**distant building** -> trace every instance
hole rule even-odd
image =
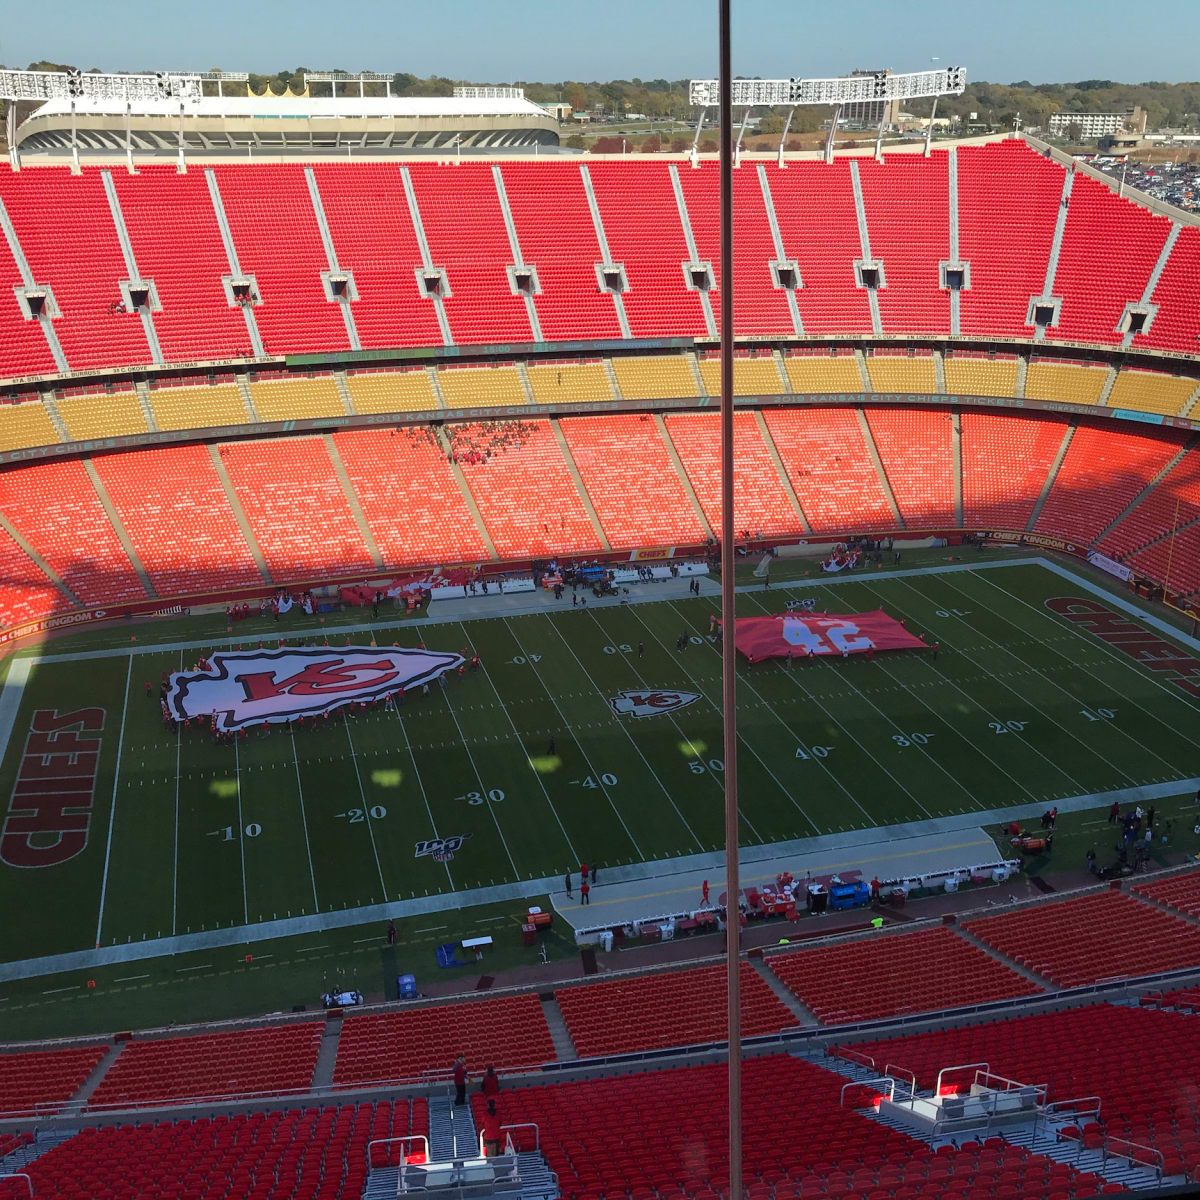
[[[842,107],[840,125],[859,125],[865,127],[877,127],[882,119],[885,126],[898,126],[901,113],[901,103],[899,99],[848,103]],[[851,76],[893,75],[892,69],[874,70],[857,69],[851,72]]]
[[[1079,113],[1063,112],[1052,114],[1049,119],[1049,130],[1052,135],[1067,136],[1073,127],[1078,127],[1081,138],[1090,140],[1123,131],[1140,136],[1146,132],[1146,112],[1137,106],[1131,110],[1121,113]]]

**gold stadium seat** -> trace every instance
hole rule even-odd
[[[534,400],[540,404],[573,403],[584,403],[613,400],[613,394],[608,376],[601,363],[550,364],[532,365],[527,369]]]
[[[911,357],[906,355],[889,355],[881,354],[868,356],[866,360],[868,374],[874,391],[885,393],[904,393],[933,394],[937,393],[936,372],[932,356]]]
[[[226,427],[248,423],[248,416],[239,387],[232,383],[220,383],[202,387],[174,387],[154,388],[150,389],[150,404],[159,428],[165,430]]]
[[[778,371],[771,355],[753,358],[737,357],[734,361],[734,394],[738,396],[755,395],[780,395],[783,390]],[[700,361],[700,368],[706,391],[712,396],[720,395],[720,358],[712,358]]]
[[[441,367],[438,371],[438,378],[447,407],[454,409],[464,409],[491,406],[519,406],[529,404],[517,371],[512,365],[489,367],[455,368]]]
[[[681,355],[641,358],[613,358],[613,365],[623,397],[630,399],[693,397],[698,395],[696,383],[688,363]]]
[[[822,354],[818,355],[798,355],[785,357],[785,367],[793,392],[801,394],[811,393],[818,394],[862,394],[863,388],[855,357],[851,354],[833,356]]]
[[[1090,367],[1054,362],[1032,361],[1028,368],[1025,389],[1025,398],[1038,399],[1083,405],[1096,405],[1106,378],[1106,369],[1101,367]]]
[[[5,451],[59,443],[60,437],[42,403],[35,401],[0,406],[0,451]]]
[[[367,372],[359,374],[347,374],[347,385],[356,412],[367,414],[401,411],[434,411],[438,406],[428,374],[423,368],[405,371]]]
[[[314,378],[298,377],[281,380],[250,382],[250,391],[255,410],[263,422],[327,417],[345,415],[345,410],[333,376],[323,376]]]
[[[57,408],[72,440],[79,440],[144,433],[148,428],[137,394],[131,390],[111,393],[100,393],[64,398],[57,401]]]
[[[1171,416],[1178,415],[1196,388],[1197,380],[1157,372],[1122,370],[1118,375],[1108,401],[1108,407],[1146,411]]]
[[[1017,363],[1016,358],[995,360],[962,357],[958,355],[946,355],[943,360],[947,394],[952,395],[1011,397],[1016,395]]]

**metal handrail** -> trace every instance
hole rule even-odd
[[[0,1174],[0,1180],[20,1179],[24,1180],[29,1190],[28,1193],[31,1198],[34,1196],[34,1188],[32,1180],[30,1176],[23,1172],[8,1173]]]
[[[416,1134],[369,1140],[365,1150],[368,1172],[372,1166],[371,1151],[373,1146],[396,1143],[419,1142],[424,1144],[426,1163],[430,1160],[429,1142],[427,1136],[422,1134]],[[402,1152],[400,1166],[406,1165],[407,1156]]]
[[[1082,1116],[1092,1116],[1099,1117],[1102,1102],[1102,1098],[1098,1096],[1082,1096],[1048,1103],[1043,1106],[1043,1114],[1047,1116],[1056,1116],[1059,1110],[1070,1110]],[[1095,1108],[1083,1110],[1074,1107],[1090,1101],[1095,1101]]]
[[[939,1097],[942,1093],[942,1077],[949,1072],[964,1070],[971,1068],[983,1068],[984,1071],[990,1071],[990,1064],[986,1062],[974,1062],[970,1063],[958,1064],[945,1067],[938,1073],[935,1084],[934,1095]]]
[[[1158,1179],[1162,1178],[1165,1168],[1165,1157],[1162,1152],[1154,1148],[1130,1141],[1127,1139],[1110,1137],[1106,1135],[1102,1149],[1105,1161],[1111,1155],[1142,1166],[1153,1167],[1156,1171]],[[1153,1155],[1157,1157],[1157,1162],[1152,1160],[1147,1162],[1137,1158],[1134,1154],[1111,1150],[1113,1143],[1123,1145],[1131,1149]]]
[[[896,1064],[886,1063],[884,1069],[884,1075],[890,1077],[898,1074],[902,1074],[907,1077],[910,1084],[910,1091],[915,1096],[918,1089],[916,1080],[915,1073],[907,1068]]]
[[[873,1069],[877,1069],[877,1064],[874,1058],[862,1052],[857,1051],[850,1047],[835,1047],[834,1052],[838,1057],[842,1057],[854,1061],[858,1061],[860,1065],[867,1066]]]
[[[536,1122],[520,1122],[518,1123],[506,1124],[501,1126],[501,1132],[510,1131],[522,1128],[533,1128],[535,1132],[535,1151],[540,1151],[540,1129]],[[478,1138],[480,1157],[484,1157],[484,1136],[481,1128]],[[507,1146],[512,1147],[512,1141],[510,1137],[505,1139]],[[521,1153],[513,1149],[512,1154]]]
[[[878,1084],[885,1084],[890,1086],[886,1094],[887,1099],[894,1102],[896,1081],[889,1076],[880,1076],[864,1080],[852,1080],[842,1086],[839,1097],[839,1105],[844,1107],[844,1096],[847,1089],[858,1087],[866,1087]]]

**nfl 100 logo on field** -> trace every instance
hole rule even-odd
[[[625,690],[610,698],[610,704],[614,712],[620,715],[630,715],[634,717],[645,717],[677,710],[692,704],[701,697],[698,693],[659,689]]]
[[[172,674],[166,702],[169,711],[176,719],[183,720],[212,714],[219,730],[232,731],[265,722],[280,723],[386,697],[429,682],[464,662],[459,654],[393,647],[285,648],[277,650],[215,652],[203,670]]]
[[[453,835],[442,838],[435,838],[415,843],[415,858],[429,856],[437,861],[446,862],[452,860],[455,854],[472,834],[468,833],[460,835]]]

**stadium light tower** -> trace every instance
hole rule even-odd
[[[11,167],[20,170],[20,161],[16,146],[15,104],[21,102],[39,102],[53,100],[69,100],[71,107],[71,149],[74,172],[79,170],[78,149],[75,115],[77,102],[92,100],[124,103],[127,107],[140,102],[178,99],[182,115],[184,104],[198,102],[202,95],[201,81],[196,74],[157,73],[150,75],[0,70],[0,98],[10,101],[6,123]],[[181,133],[179,169],[184,170]]]
[[[390,74],[371,72],[346,73],[342,72],[306,72],[304,76],[306,90],[312,82],[329,82],[332,87],[332,96],[336,99],[336,88],[339,83],[358,83],[359,99],[365,96],[365,83],[384,83],[387,99],[391,97],[390,87],[394,77]]]
[[[960,66],[906,74],[890,74],[880,71],[845,77],[821,79],[732,80],[731,104],[746,107],[743,130],[751,108],[767,106],[788,106],[789,112],[778,150],[778,164],[783,167],[786,138],[796,108],[800,106],[832,106],[834,110],[825,151],[826,162],[832,161],[836,132],[843,108],[848,104],[880,104],[884,114],[891,102],[932,96],[933,100],[925,151],[929,156],[936,103],[939,96],[961,94],[965,89],[965,72]],[[692,150],[692,165],[699,166],[698,144],[707,109],[718,102],[719,85],[717,80],[691,80],[688,96],[692,105],[700,108]],[[877,157],[881,148],[883,122],[882,115],[876,145]]]

